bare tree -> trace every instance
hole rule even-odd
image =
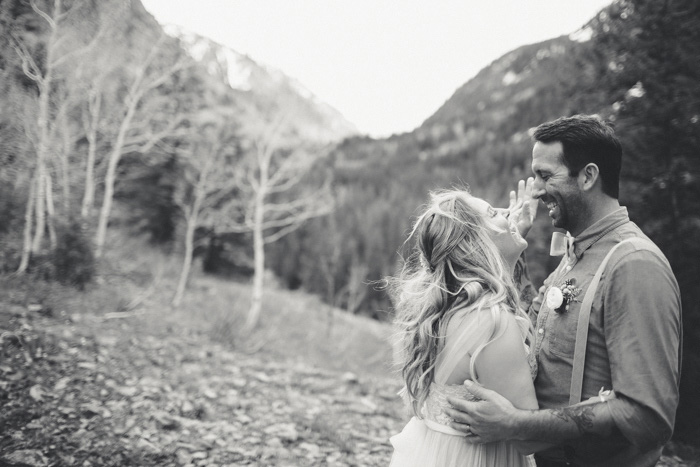
[[[85,219],[91,215],[95,202],[95,193],[97,182],[97,170],[105,158],[101,157],[108,152],[104,146],[110,145],[110,133],[116,131],[117,125],[114,120],[119,118],[120,104],[118,89],[123,78],[119,71],[128,60],[127,56],[115,61],[115,52],[123,56],[123,51],[116,49],[110,49],[109,55],[103,50],[92,53],[87,60],[83,61],[76,71],[75,87],[81,94],[82,99],[78,103],[78,119],[81,130],[87,142],[87,150],[84,161],[83,190],[80,211],[80,216]]]
[[[231,201],[228,207],[228,230],[235,232],[252,232],[254,256],[254,273],[251,306],[248,313],[245,327],[250,330],[257,326],[262,306],[264,279],[265,245],[276,241],[297,229],[307,220],[328,214],[330,211],[328,183],[323,183],[320,187],[312,188],[303,185],[302,181],[318,158],[318,152],[301,147],[290,149],[283,144],[283,134],[287,120],[284,116],[267,126],[260,136],[254,140],[248,161],[241,166],[238,179],[242,197]]]
[[[345,286],[339,291],[340,302],[344,303],[346,311],[354,315],[360,308],[367,295],[367,279],[369,271],[369,267],[354,254],[352,260],[350,267],[350,275]]]
[[[104,183],[104,197],[99,216],[95,241],[97,258],[102,255],[105,243],[107,226],[112,206],[118,163],[125,152],[147,152],[162,140],[175,134],[185,117],[181,114],[174,117],[167,112],[168,97],[154,95],[157,88],[166,83],[176,74],[191,66],[193,62],[189,56],[183,54],[173,63],[163,64],[164,47],[168,44],[167,36],[163,35],[153,46],[144,60],[136,65],[125,99],[125,105],[108,160],[107,170]],[[144,105],[147,98],[152,99],[151,106]]]
[[[30,0],[31,7],[35,14],[45,21],[48,32],[43,54],[38,54],[33,50],[32,41],[26,41],[22,34],[14,30],[11,34],[11,44],[21,61],[24,74],[36,84],[38,97],[36,119],[36,160],[32,187],[29,191],[33,198],[29,204],[33,206],[35,222],[34,234],[29,246],[25,245],[24,250],[30,253],[40,250],[46,228],[46,217],[52,213],[51,181],[47,166],[50,159],[51,140],[60,129],[56,127],[56,109],[61,108],[60,97],[56,91],[61,89],[59,84],[70,64],[95,47],[107,33],[110,25],[106,22],[99,23],[96,31],[92,31],[90,40],[86,43],[76,39],[75,29],[83,17],[85,2],[78,1],[72,2],[70,8],[65,8],[63,0],[53,0],[50,9],[42,10],[34,0]],[[24,272],[28,264],[28,257],[22,259],[18,272]],[[27,236],[25,228],[25,240],[32,238],[31,233]],[[35,55],[41,56],[38,62]],[[52,243],[55,238],[52,233]]]
[[[89,216],[93,207],[95,198],[95,170],[97,150],[98,143],[97,138],[102,107],[103,95],[99,88],[100,77],[97,78],[96,85],[89,90],[87,99],[81,113],[82,124],[88,144],[88,149],[85,168],[84,192],[81,205],[81,217],[86,218]]]
[[[185,250],[182,269],[173,301],[174,306],[179,306],[184,295],[192,264],[195,245],[194,240],[196,228],[204,224],[212,225],[216,222],[211,218],[216,215],[216,208],[226,197],[230,197],[236,185],[232,171],[236,169],[232,159],[237,156],[233,120],[225,109],[203,111],[200,115],[201,119],[192,129],[192,143],[180,160],[183,177],[183,185],[175,199],[185,218]]]

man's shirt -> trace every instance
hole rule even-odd
[[[608,263],[598,286],[591,310],[582,391],[582,400],[598,395],[601,389],[613,389],[626,404],[616,404],[617,409],[611,411],[617,427],[625,437],[582,440],[567,446],[566,458],[587,460],[593,465],[621,454],[618,465],[646,465],[647,459],[658,458],[662,445],[670,436],[675,421],[680,373],[681,303],[678,285],[667,261],[650,251],[637,249],[634,245],[625,244],[618,249]],[[563,288],[567,280],[578,292],[566,310],[555,311],[549,308],[545,299],[538,314],[531,311],[535,335],[531,356],[538,369],[535,387],[540,409],[568,406],[577,325],[580,306],[589,284],[607,253],[614,245],[627,238],[646,237],[636,225],[629,220],[626,208],[620,208],[588,228],[574,240],[573,251],[545,281],[547,289],[552,286]],[[635,404],[648,408],[647,413],[640,413]]]

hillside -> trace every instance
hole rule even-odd
[[[172,259],[129,240],[130,252],[146,262],[136,269],[130,256],[111,262],[116,269],[101,272],[106,281],[81,293],[49,283],[27,284],[5,276],[1,282],[0,326],[3,330],[0,346],[2,353],[0,396],[2,402],[0,464],[41,466],[110,465],[171,466],[182,465],[385,466],[392,451],[387,438],[402,428],[403,412],[397,392],[401,385],[390,373],[389,328],[366,318],[347,316],[320,303],[315,297],[271,288],[266,293],[267,301],[261,326],[253,335],[243,335],[238,324],[244,320],[250,287],[206,276],[195,276],[187,302],[178,310],[169,306],[177,276],[167,272]]]
[[[194,277],[188,303],[177,311],[168,305],[176,277],[151,275],[171,261],[134,243],[129,244],[152,268],[114,270],[111,279],[80,294],[48,283],[21,283],[5,276],[0,284],[4,299],[0,303],[0,349],[4,357],[0,370],[1,415],[0,463],[7,466],[70,467],[77,465],[202,466],[387,466],[392,450],[388,438],[400,430],[408,418],[397,393],[401,383],[388,371],[390,327],[332,310],[309,295],[269,288],[266,293],[268,303],[261,329],[249,336],[238,333],[250,287],[206,276]],[[689,452],[670,444],[660,467],[697,467]],[[328,313],[338,313],[329,329]]]

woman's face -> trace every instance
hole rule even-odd
[[[506,261],[510,264],[514,264],[528,245],[527,241],[521,236],[514,221],[509,221],[502,212],[495,209],[487,202],[477,197],[470,196],[466,201],[472,208],[483,216],[487,224],[490,224],[491,229],[488,229],[488,234]]]

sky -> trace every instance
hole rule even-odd
[[[517,47],[572,33],[582,27],[613,0],[213,0],[142,0],[145,7],[162,25],[173,24],[210,38],[263,64],[277,68],[300,82],[320,99],[338,110],[363,133],[379,137],[413,130],[436,111],[457,89],[490,63]]]

